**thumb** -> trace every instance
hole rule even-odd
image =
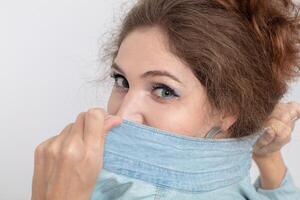
[[[256,144],[258,148],[261,148],[268,145],[269,144],[274,140],[275,134],[273,130],[274,129],[268,128],[267,129],[264,133],[258,140]]]
[[[112,129],[114,127],[115,127],[122,123],[123,119],[121,117],[113,115],[108,115],[105,117],[103,131],[104,129],[104,134],[107,134],[111,128]]]

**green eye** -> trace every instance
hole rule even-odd
[[[161,99],[166,99],[166,100],[178,97],[180,96],[175,90],[164,84],[160,83],[154,83],[153,87],[152,85],[152,90],[156,98]],[[122,89],[127,89],[129,88],[129,84],[125,77],[120,74],[113,72],[112,72],[110,76],[111,77],[115,80],[115,87]]]
[[[166,85],[162,84],[158,83],[160,84],[157,84],[152,87],[153,89],[157,94],[154,96],[157,96],[158,98],[171,99],[169,98],[179,97],[179,95],[175,92],[176,91]]]
[[[115,85],[120,88],[129,88],[129,85],[125,77],[119,74],[113,72],[110,76],[111,77],[115,80]]]

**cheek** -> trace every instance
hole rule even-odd
[[[165,112],[157,111],[160,112],[155,115],[161,117],[155,118],[156,122],[151,122],[156,124],[156,126],[160,127],[165,130],[170,131],[181,134],[194,137],[199,137],[203,136],[208,132],[212,125],[211,124],[212,120],[210,119],[209,110],[209,105],[201,101],[197,102],[188,101],[190,102],[182,102],[175,107],[177,108],[170,109]]]
[[[210,121],[209,117],[208,106],[203,99],[196,101],[194,96],[184,99],[179,102],[167,103],[160,103],[148,96],[144,96],[144,99],[140,99],[143,103],[135,107],[137,113],[141,114],[149,125],[160,129],[176,133],[194,137],[200,136],[205,134],[208,130],[210,126]],[[107,110],[109,114],[116,114],[119,110],[125,96],[113,90],[108,101],[108,106]]]

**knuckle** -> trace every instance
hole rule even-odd
[[[86,112],[88,118],[101,119],[103,119],[105,114],[105,113],[104,109],[100,108],[90,108],[87,112],[87,114]]]
[[[62,149],[61,154],[61,159],[66,160],[73,160],[77,158],[78,156],[77,148],[74,147],[74,145],[70,145],[66,146],[66,147]]]
[[[71,128],[74,124],[75,123],[70,123],[64,128],[67,129]]]
[[[43,149],[44,149],[44,153],[47,155],[49,155],[51,147],[58,136],[57,134],[56,136],[54,136],[45,141],[45,143]]]
[[[265,121],[265,126],[266,126],[271,123],[274,119],[271,115],[270,117],[268,117]]]
[[[69,123],[68,125],[64,127],[64,128],[58,135],[58,136],[62,135],[67,132],[71,129],[73,128],[71,127],[75,124],[73,123]]]
[[[45,148],[43,143],[40,144],[35,148],[34,152],[35,158],[39,158],[43,156],[44,152],[44,150]]]
[[[78,114],[80,115],[77,116],[77,119],[81,118],[85,116],[86,112],[82,112]]]
[[[283,130],[281,133],[281,137],[285,139],[290,138],[290,132],[291,134],[290,130]]]
[[[72,158],[73,150],[69,148],[64,148],[61,153],[61,158],[65,160],[65,159],[69,159],[71,156]]]
[[[50,138],[44,141],[37,146],[34,151],[35,156],[38,157],[44,156],[45,152],[46,154],[48,144],[50,143],[53,138],[53,137]]]
[[[265,126],[268,127],[270,127],[274,125],[275,124],[276,124],[277,119],[276,119],[272,117],[273,118],[269,118],[265,123]]]
[[[59,149],[59,148],[55,142],[52,143],[52,145],[51,143],[47,149],[48,155],[54,158],[58,157]]]
[[[273,119],[271,123],[273,124],[277,124],[281,122],[288,122],[290,117],[289,112],[283,111],[279,111],[281,112],[278,112],[272,115],[272,119]]]
[[[284,122],[288,122],[290,120],[290,116],[289,112],[285,112],[283,113],[279,116],[279,120],[280,119]]]

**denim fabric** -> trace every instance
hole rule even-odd
[[[261,132],[241,138],[213,139],[189,137],[148,126],[124,119],[118,127],[112,128],[106,137],[104,153],[104,166],[100,173],[91,198],[93,200],[136,199],[147,199],[151,200],[166,199],[174,200],[191,199],[220,199],[224,200],[241,199],[271,199],[251,183],[249,174],[251,165],[252,149]],[[290,185],[292,192],[289,200],[298,199],[299,192],[291,182],[291,178],[287,171],[283,186]]]

